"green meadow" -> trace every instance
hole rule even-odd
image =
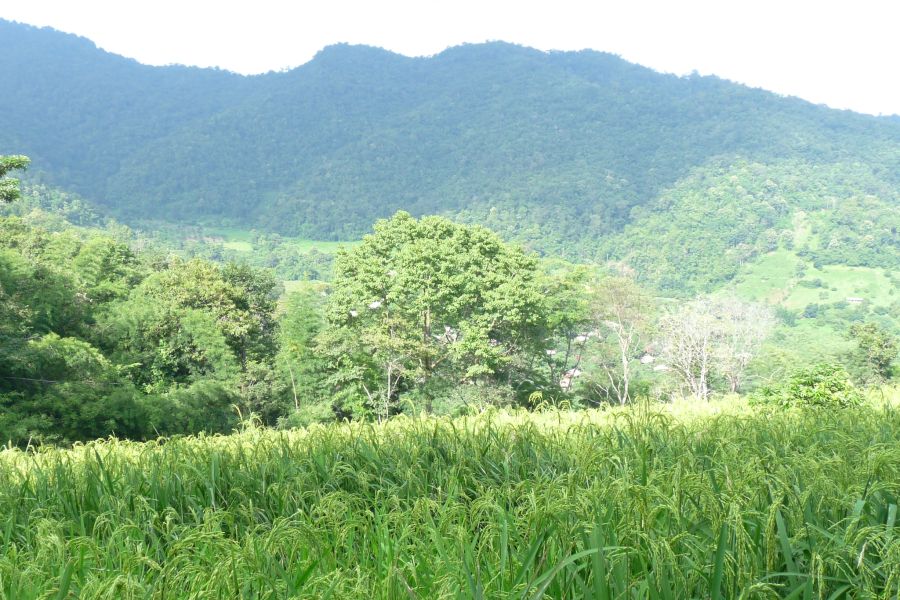
[[[874,306],[888,306],[897,298],[896,294],[900,289],[885,275],[883,270],[863,267],[855,267],[840,265],[831,265],[816,269],[810,269],[801,281],[816,284],[817,287],[794,286],[784,303],[789,308],[802,308],[809,304],[818,303],[836,303],[853,299],[865,301]]]
[[[884,269],[838,265],[829,265],[817,268],[810,262],[785,249],[780,249],[765,255],[744,267],[729,289],[738,296],[747,300],[782,305],[790,309],[801,309],[810,304],[830,304],[844,302],[849,298],[858,298],[875,306],[888,306],[897,299],[900,287],[887,276]]]
[[[206,235],[214,239],[221,239],[224,248],[240,252],[252,252],[255,248],[254,244],[255,232],[244,229],[228,227],[204,227],[203,230]],[[327,241],[290,237],[284,237],[282,242],[302,253],[307,253],[313,250],[323,253],[331,254],[335,253],[342,247],[351,247],[358,244],[358,241]]]

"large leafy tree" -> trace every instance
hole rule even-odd
[[[203,260],[182,261],[175,258],[162,270],[150,276],[132,291],[128,300],[106,316],[111,329],[118,334],[112,345],[124,363],[140,364],[139,382],[149,389],[165,389],[173,382],[188,383],[214,375],[219,380],[240,379],[242,391],[247,392],[249,384],[244,375],[258,363],[272,358],[275,349],[274,294],[275,282],[268,274],[238,265],[219,266]]]
[[[279,351],[276,361],[283,385],[288,391],[289,403],[292,408],[292,424],[306,424],[313,421],[331,420],[334,416],[332,412],[331,394],[326,391],[324,383],[326,368],[324,357],[317,351],[316,341],[324,325],[322,310],[323,290],[311,287],[291,293],[286,300],[284,313],[279,321]],[[284,406],[280,406],[282,414],[287,412]]]
[[[573,269],[567,267],[556,273],[546,273],[544,279],[544,291],[547,308],[546,332],[544,338],[551,345],[545,351],[528,357],[529,363],[539,362],[544,364],[547,377],[541,377],[540,371],[534,370],[533,388],[536,394],[531,397],[532,402],[539,400],[552,400],[555,390],[565,393],[572,392],[576,373],[580,373],[582,362],[585,357],[591,328],[590,308],[587,295],[583,292],[589,281],[589,271],[581,266]]]
[[[28,157],[20,155],[13,155],[11,156],[0,156],[0,203],[11,202],[19,198],[20,193],[19,188],[19,180],[11,177],[6,177],[7,173],[14,170],[21,170],[26,169],[31,160]]]
[[[898,340],[891,332],[874,322],[854,323],[849,330],[849,338],[856,342],[857,347],[850,355],[850,361],[857,376],[860,380],[881,384],[891,378],[894,360],[898,357]]]
[[[364,393],[368,405],[381,417],[389,415],[402,391],[418,393],[430,412],[435,388],[443,384],[482,383],[502,376],[518,354],[541,345],[539,332],[545,330],[545,302],[540,290],[536,259],[518,248],[504,244],[499,237],[483,227],[459,225],[441,217],[426,217],[418,220],[401,211],[389,220],[379,221],[360,246],[337,255],[333,287],[327,311],[329,327],[325,335],[344,388],[352,384]]]

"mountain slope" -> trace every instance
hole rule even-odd
[[[226,72],[183,67],[149,67],[98,50],[89,41],[54,31],[0,21],[0,79],[7,91],[0,97],[0,151],[30,154],[41,177],[111,207],[122,217],[191,220],[215,218],[313,238],[349,239],[367,231],[372,221],[402,208],[417,214],[440,213],[486,224],[537,249],[586,258],[601,258],[610,250],[598,242],[648,212],[667,210],[654,199],[699,168],[742,160],[770,164],[863,164],[891,190],[900,186],[900,121],[837,111],[709,77],[679,77],[663,75],[599,52],[547,53],[502,43],[458,46],[431,58],[407,58],[374,48],[342,45],[325,48],[310,63],[288,72],[245,77]]]
[[[819,266],[828,265],[893,269],[900,265],[900,192],[870,165],[855,163],[814,164],[799,160],[786,160],[769,164],[741,161],[698,167],[647,206],[633,211],[631,222],[604,243],[605,254],[635,270],[641,278],[670,293],[710,291],[733,279],[744,265],[780,248],[793,252]]]

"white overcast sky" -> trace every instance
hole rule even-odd
[[[754,0],[734,1],[666,0],[596,1],[377,0],[268,0],[204,2],[181,0],[0,0],[0,17],[83,35],[105,49],[150,64],[182,64],[219,67],[247,74],[294,67],[308,61],[321,47],[338,42],[370,44],[408,55],[431,55],[458,43],[503,40],[547,50],[593,49],[616,53],[626,59],[663,71],[684,74],[694,70],[839,108],[875,114],[900,114],[900,0]]]

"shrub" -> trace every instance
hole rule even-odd
[[[296,410],[278,420],[278,428],[285,429],[303,428],[313,424],[324,424],[335,420],[336,416],[331,404],[327,402],[321,402],[317,403],[304,403]]]
[[[797,312],[789,309],[783,306],[777,306],[775,309],[775,315],[777,319],[787,326],[792,327],[796,325],[797,319]]]
[[[829,363],[822,363],[798,369],[785,381],[779,385],[763,387],[750,398],[755,403],[773,404],[786,408],[794,406],[806,407],[843,408],[860,405],[863,398],[861,393],[853,384],[848,373],[842,366]]]
[[[821,288],[825,286],[823,282],[820,278],[816,278],[811,280],[804,279],[797,282],[798,287],[811,288]]]

